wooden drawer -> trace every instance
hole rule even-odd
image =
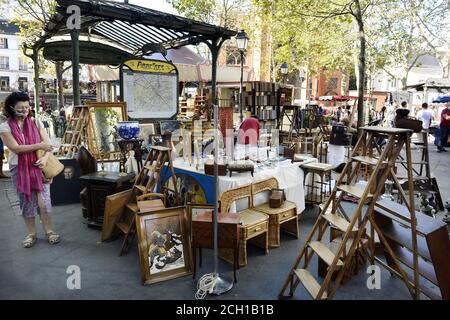
[[[247,226],[244,228],[243,229],[242,235],[244,238],[245,239],[249,239],[255,236],[268,231],[268,222],[266,221],[264,221],[257,224],[251,226]]]
[[[282,213],[279,214],[280,223],[284,222],[283,221],[291,219],[291,218],[296,216],[296,209],[292,209],[286,212]]]
[[[213,224],[210,222],[206,222],[192,221],[192,241],[193,247],[209,248],[213,248]],[[229,248],[233,249],[238,245],[239,237],[239,224],[218,223],[218,248]]]

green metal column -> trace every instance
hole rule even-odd
[[[75,29],[74,28],[71,32],[72,48],[72,65],[73,87],[73,105],[76,106],[81,105],[80,95],[79,68],[79,30]]]

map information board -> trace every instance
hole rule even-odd
[[[136,119],[169,119],[175,116],[178,111],[178,75],[174,66],[164,62],[159,62],[148,60],[131,60],[124,63],[130,69],[122,69],[122,99],[127,103],[128,111],[128,117]]]

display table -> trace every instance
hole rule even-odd
[[[231,176],[233,177],[225,176],[219,177],[219,194],[226,190],[236,188],[248,184],[274,177],[278,180],[279,188],[284,189],[286,197],[286,199],[295,203],[297,207],[297,213],[300,214],[305,208],[304,185],[303,187],[304,174],[298,163],[293,163],[289,160],[287,161],[278,163],[278,165],[272,168],[268,167],[259,170],[255,168],[255,171],[253,176],[248,172],[241,173]],[[237,201],[230,206],[230,212],[234,213],[235,212],[241,211],[247,208],[247,199],[242,199]],[[253,204],[255,207],[268,201],[268,192],[256,195],[253,200]]]
[[[101,175],[100,172],[93,173],[81,176],[80,179],[87,188],[88,203],[87,208],[87,222],[88,226],[102,228],[106,196],[120,192],[131,188],[133,184],[135,175],[134,173],[129,173],[124,176],[119,176],[119,172],[106,172],[106,175]]]
[[[309,158],[304,161],[292,163],[288,160],[278,162],[276,166],[270,167],[256,167],[253,176],[248,172],[239,173],[235,174],[231,177],[227,176],[219,176],[219,196],[223,191],[273,177],[277,179],[279,183],[279,187],[285,189],[286,199],[297,204],[297,213],[300,214],[305,208],[304,185],[303,187],[304,175],[303,170],[298,166],[303,163],[318,161],[314,158]],[[180,191],[182,194],[188,192],[182,190],[192,190],[197,187],[190,187],[189,184],[196,183],[205,195],[205,203],[214,203],[214,177],[204,174],[202,164],[197,172],[195,166],[191,166],[180,158],[174,160],[174,171],[180,181]],[[230,212],[235,212],[243,210],[247,208],[247,202],[244,198],[231,205]],[[263,193],[254,197],[254,205],[258,205],[268,201],[268,194]],[[186,176],[189,177],[190,182],[188,184]],[[199,202],[191,199],[188,199],[192,202]]]

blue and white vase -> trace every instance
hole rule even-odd
[[[127,140],[136,139],[138,138],[140,129],[138,121],[124,121],[118,123],[117,126],[118,133],[121,138]]]

